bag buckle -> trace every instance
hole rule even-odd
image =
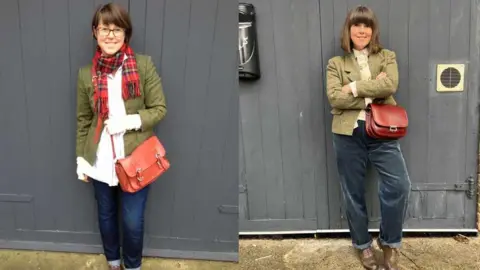
[[[397,132],[398,130],[396,126],[390,126],[389,130],[391,131],[389,132]]]
[[[141,182],[141,180],[142,182],[144,178],[141,174],[141,168],[138,168],[136,171],[137,180]]]

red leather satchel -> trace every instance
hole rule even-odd
[[[367,134],[371,137],[379,139],[398,139],[403,137],[407,134],[408,122],[408,118],[406,110],[400,106],[396,105],[384,104],[376,104],[372,103],[367,106],[366,113],[366,128]]]
[[[166,156],[166,152],[163,146],[157,137],[154,135],[147,139],[141,144],[127,157],[117,160],[115,164],[115,169],[121,189],[125,192],[134,193],[142,189],[152,183],[170,168],[170,163]],[[114,160],[116,157],[113,142],[113,137],[111,137]]]

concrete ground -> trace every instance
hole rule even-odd
[[[143,264],[143,270],[160,269],[218,270],[229,269],[312,269],[337,269],[362,270],[348,239],[325,239],[266,240],[240,240],[240,263],[234,263],[187,260],[175,260],[146,258]],[[402,250],[401,269],[480,269],[480,238],[473,237],[469,238],[460,236],[447,238],[406,238]],[[0,270],[35,270],[39,269],[58,270],[101,270],[106,269],[103,255],[24,251],[0,250]],[[381,257],[382,253],[378,252],[377,256]]]

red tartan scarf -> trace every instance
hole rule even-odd
[[[103,56],[101,50],[98,46],[92,62],[92,80],[94,88],[94,97],[95,110],[99,116],[95,140],[97,143],[99,130],[101,127],[102,122],[108,118],[109,111],[108,104],[108,89],[107,74],[114,74],[122,65],[122,97],[125,100],[141,96],[139,83],[140,81],[135,56],[133,50],[125,43],[120,50],[115,55],[109,56]],[[125,54],[128,58],[124,61]]]

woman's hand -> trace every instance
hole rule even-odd
[[[342,92],[343,93],[348,94],[352,93],[352,90],[349,84],[345,85],[344,85],[341,90]]]
[[[127,131],[128,130],[136,130],[140,128],[142,123],[141,124],[141,119],[139,115],[137,114],[133,114],[131,115],[125,115],[127,116],[112,119],[108,119],[105,121],[105,125],[107,132],[111,135],[123,133]]]
[[[385,72],[381,72],[376,78],[376,80],[380,80],[381,79],[386,78],[387,74]]]
[[[79,180],[86,182],[89,182],[88,178],[85,174],[86,168],[88,165],[87,161],[83,158],[81,157],[77,157],[77,167],[76,172]]]

